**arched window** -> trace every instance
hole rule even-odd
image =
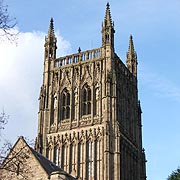
[[[91,90],[89,86],[87,85],[86,84],[83,88],[82,93],[82,115],[86,115],[91,114]]]
[[[62,119],[69,119],[70,117],[70,93],[65,89],[62,93]]]
[[[104,35],[107,37],[105,37],[106,39],[106,43],[109,43],[110,41],[109,34]]]

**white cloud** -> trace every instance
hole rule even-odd
[[[9,123],[7,124],[5,132],[7,138],[11,138],[14,142],[18,135],[28,136],[33,139],[36,134],[38,105],[38,98],[40,87],[42,82],[43,64],[44,46],[45,32],[26,32],[24,33],[20,32],[18,36],[17,46],[16,43],[10,43],[5,41],[0,43],[0,51],[1,49],[0,58],[0,109],[4,108],[6,112],[10,115]],[[56,33],[58,44],[58,50],[57,54],[64,55],[71,52],[70,43],[62,38],[58,32]]]

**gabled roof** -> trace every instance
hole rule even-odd
[[[36,151],[32,148],[30,146],[31,151],[40,164],[47,173],[48,174],[50,175],[52,172],[56,171],[63,172],[61,173],[65,172],[58,166],[49,160],[41,154]],[[67,174],[66,171],[65,173]]]
[[[63,175],[70,177],[68,178],[74,180],[76,179],[73,177],[58,166],[54,163],[52,162],[41,154],[36,151],[31,147],[30,147],[22,136],[18,138],[18,139],[12,148],[13,149],[17,146],[18,146],[19,143],[24,143],[23,148],[27,147],[32,153],[32,154],[37,161],[44,170],[48,175],[57,174],[55,173]],[[7,158],[10,155],[12,150],[11,150],[8,155]]]

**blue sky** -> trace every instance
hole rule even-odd
[[[118,55],[125,61],[125,57],[128,47],[129,35],[133,34],[135,47],[138,55],[138,70],[139,98],[141,102],[143,113],[143,143],[146,150],[147,160],[147,172],[148,180],[165,180],[169,174],[180,165],[180,130],[180,82],[179,73],[180,61],[179,57],[180,47],[180,25],[179,21],[180,13],[180,0],[135,0],[137,1],[129,0],[124,1],[110,0],[111,14],[115,24],[115,49]],[[31,139],[35,138],[37,130],[38,97],[42,79],[44,37],[48,30],[50,17],[53,17],[55,22],[55,29],[58,40],[58,56],[77,52],[79,45],[84,50],[99,47],[101,46],[101,24],[104,18],[105,8],[107,1],[103,0],[86,0],[70,1],[48,0],[44,1],[40,0],[33,0],[29,1],[21,0],[5,0],[9,6],[9,10],[12,16],[16,17],[18,22],[17,27],[20,32],[17,45],[4,42],[0,44],[0,108],[3,108],[11,116],[2,137],[10,139],[14,142],[19,135],[27,136]]]

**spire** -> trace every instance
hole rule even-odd
[[[130,34],[129,47],[127,54],[127,59],[128,59],[132,61],[133,60],[137,60],[137,55],[134,49],[134,46],[132,34],[131,36]]]
[[[131,34],[130,37],[129,44],[129,48],[128,52],[132,54],[134,54],[135,50],[134,52],[134,47],[133,38]]]
[[[128,53],[127,54],[128,56],[131,56],[131,58],[135,58],[136,59],[137,58],[136,51],[134,50],[134,43],[133,43],[133,38],[132,35],[130,35],[130,39],[129,39],[129,49],[128,49]],[[130,58],[130,57],[129,57]]]
[[[48,34],[48,36],[50,39],[55,37],[54,29],[53,18],[51,18],[50,23]]]
[[[110,6],[109,1],[106,6],[106,12],[104,20],[104,25],[107,26],[113,26],[112,20],[111,17]]]
[[[126,63],[127,67],[134,76],[138,75],[137,74],[137,55],[135,49],[134,51],[134,46],[133,39],[132,35],[130,35],[129,46],[128,50],[127,55]]]
[[[57,47],[56,46],[57,40],[55,36],[54,29],[54,27],[53,18],[51,18],[49,27],[48,34],[45,38],[45,46],[44,44],[45,50],[45,58],[53,57],[54,59],[56,56],[56,51]]]
[[[114,23],[112,22],[110,8],[109,1],[106,6],[106,9],[104,21],[102,24],[102,46],[109,45],[113,48],[111,49],[114,49],[114,34],[115,32],[114,27]]]

